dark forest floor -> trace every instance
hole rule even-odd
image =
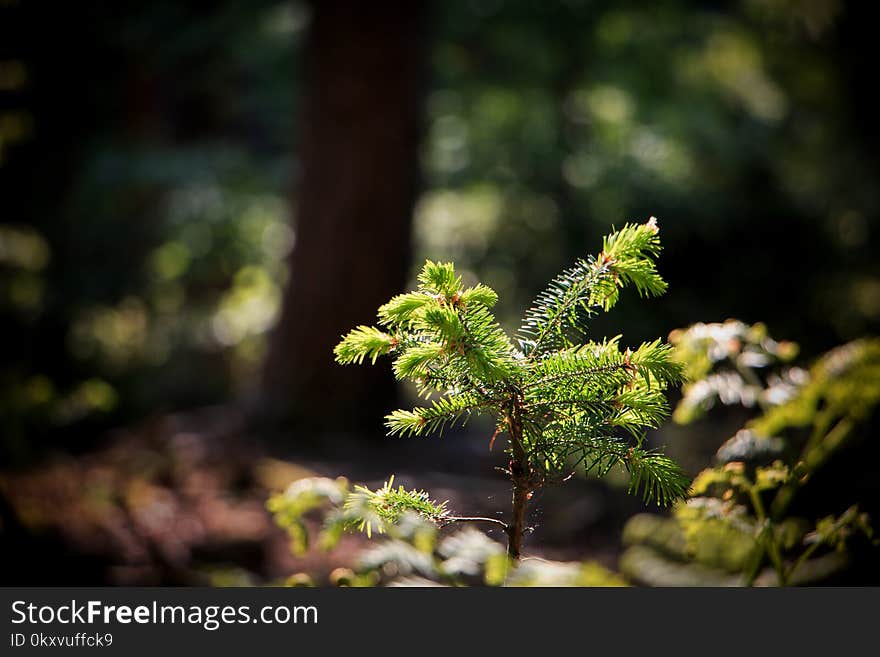
[[[478,432],[409,441],[390,439],[370,443],[341,436],[316,445],[292,435],[266,442],[248,430],[242,412],[230,406],[157,417],[130,428],[110,432],[99,447],[79,456],[58,456],[24,471],[0,473],[0,561],[4,585],[200,585],[273,584],[296,572],[309,572],[320,582],[337,566],[350,565],[368,539],[349,535],[329,554],[313,549],[300,558],[291,553],[286,534],[275,526],[264,504],[269,495],[303,476],[341,476],[377,487],[392,473],[404,486],[423,488],[461,515],[503,515],[509,502],[509,487],[503,475],[494,469],[505,462],[499,446],[490,454],[487,437]],[[596,481],[571,481],[566,487],[537,493],[530,518],[534,531],[526,539],[526,553],[560,560],[591,559],[615,569],[621,529],[627,518],[643,509],[639,501]]]

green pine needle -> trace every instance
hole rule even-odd
[[[394,344],[392,336],[376,328],[364,326],[359,326],[351,331],[334,349],[337,361],[341,364],[362,364],[365,358],[369,358],[373,365],[379,356],[387,354]]]

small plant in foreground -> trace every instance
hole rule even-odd
[[[439,531],[449,517],[442,506],[434,505],[423,491],[407,491],[400,486],[395,487],[392,478],[375,492],[359,485],[352,487],[345,478],[309,477],[295,481],[286,490],[271,497],[267,505],[278,524],[288,532],[294,553],[303,554],[308,548],[307,517],[321,517],[323,522],[316,543],[327,552],[335,547],[346,529],[360,529],[366,533],[381,532],[383,537],[358,554],[350,566],[335,568],[326,579],[327,584],[349,587],[378,586],[627,586],[624,579],[595,562],[562,562],[533,558],[524,559],[513,569],[504,545],[472,527],[449,533]],[[289,586],[311,586],[317,583],[309,573],[298,573],[285,580]]]
[[[374,362],[382,355],[391,355],[396,378],[413,381],[430,404],[411,410],[396,410],[386,417],[390,435],[414,436],[438,431],[475,413],[493,416],[496,428],[488,447],[502,434],[509,460],[506,472],[512,484],[512,508],[509,520],[456,516],[423,494],[399,490],[368,503],[381,528],[408,510],[439,523],[472,521],[502,524],[508,539],[508,556],[520,559],[528,503],[535,489],[566,480],[579,471],[605,476],[616,465],[631,473],[630,492],[640,492],[645,500],[667,505],[684,495],[690,481],[674,461],[645,447],[645,431],[658,426],[669,414],[664,388],[680,381],[683,367],[671,358],[671,347],[658,339],[631,349],[621,347],[620,336],[599,341],[586,340],[587,320],[596,313],[615,306],[622,286],[633,285],[641,296],[657,296],[667,289],[653,262],[661,249],[656,219],[641,225],[629,224],[606,237],[599,255],[582,260],[555,278],[527,312],[514,341],[507,335],[491,312],[498,295],[484,284],[465,288],[451,263],[427,262],[418,277],[419,290],[396,296],[378,310],[379,327],[359,326],[346,335],[334,350],[339,364]],[[356,523],[367,530],[375,526],[369,521]],[[369,490],[355,493],[369,502]]]

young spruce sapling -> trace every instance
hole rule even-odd
[[[395,296],[378,310],[379,327],[359,326],[346,335],[334,350],[339,364],[374,362],[383,354],[392,357],[395,377],[414,382],[429,404],[409,410],[395,410],[385,418],[390,435],[414,436],[442,431],[445,427],[477,413],[493,416],[496,428],[489,447],[503,434],[509,460],[506,471],[512,485],[512,509],[508,522],[485,518],[465,518],[451,515],[444,505],[422,505],[412,510],[429,517],[439,523],[472,520],[502,523],[508,538],[508,556],[520,559],[528,503],[535,489],[564,481],[579,471],[605,476],[614,466],[623,466],[631,476],[629,492],[641,492],[645,500],[667,505],[686,494],[689,479],[673,460],[645,446],[645,431],[659,426],[669,413],[664,390],[682,379],[682,367],[671,358],[671,347],[658,339],[633,349],[621,347],[621,336],[599,341],[587,339],[588,320],[599,311],[609,311],[618,301],[620,289],[629,284],[642,296],[660,296],[668,287],[654,265],[661,248],[656,219],[643,224],[629,224],[605,237],[600,254],[582,260],[553,279],[528,310],[514,339],[509,338],[492,313],[498,294],[482,283],[465,289],[452,264],[427,261],[418,278],[418,290]],[[407,493],[400,490],[394,513],[406,507]]]

